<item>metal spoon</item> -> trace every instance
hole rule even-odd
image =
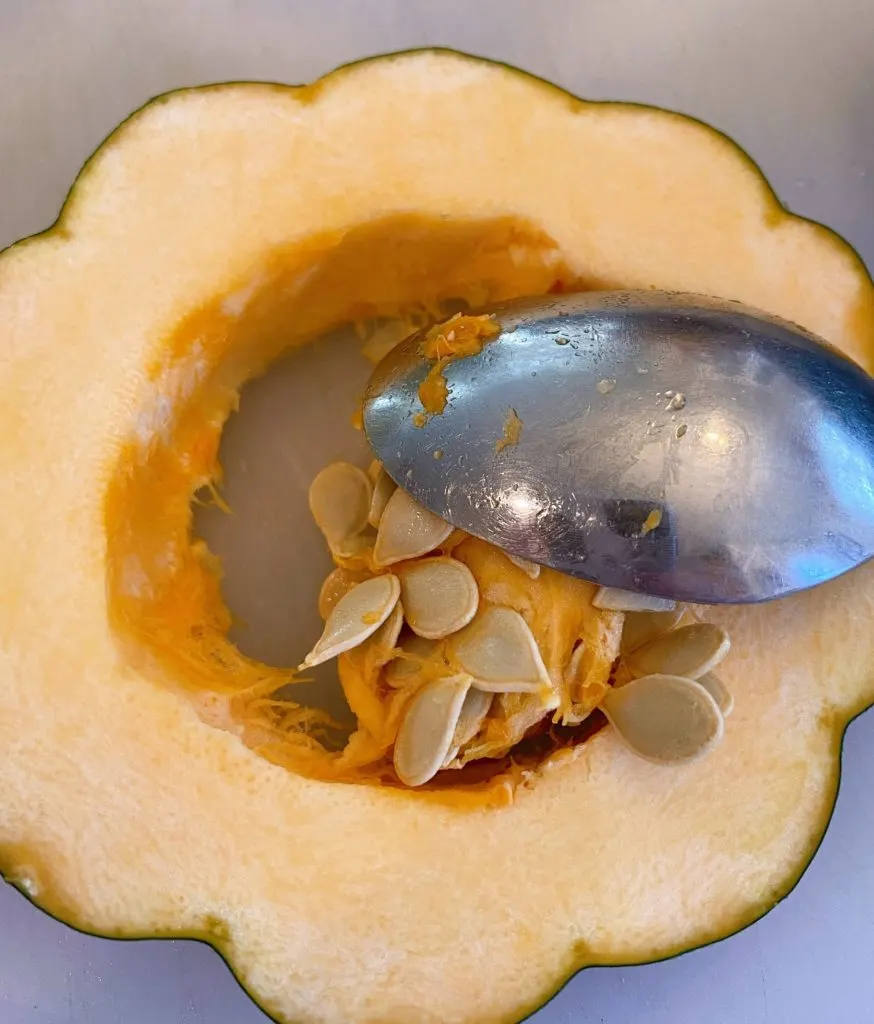
[[[600,292],[514,302],[494,311],[503,332],[477,355],[455,361],[444,369],[451,393],[445,411],[418,428],[412,418],[422,411],[416,389],[433,363],[423,357],[421,333],[402,342],[376,368],[364,397],[364,426],[368,441],[390,475],[422,504],[460,528],[518,555],[599,584],[699,603],[758,603],[817,585],[858,566],[874,555],[874,379],[835,349],[796,326],[734,303],[700,296],[651,292]],[[496,450],[511,409],[523,424],[518,442]]]

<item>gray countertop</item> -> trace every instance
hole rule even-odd
[[[519,65],[587,97],[631,99],[679,109],[711,123],[739,141],[756,158],[789,208],[834,226],[874,265],[874,3],[855,0],[781,0],[504,0],[169,0],[123,4],[109,0],[0,0],[0,246],[49,224],[83,160],[116,123],[153,94],[184,85],[232,79],[308,81],[338,64],[375,52],[442,44]],[[649,1024],[868,1024],[874,1017],[874,796],[868,781],[874,774],[874,713],[851,725],[844,750],[842,788],[833,821],[822,848],[791,897],[755,926],[728,940],[662,964],[587,971],[533,1018],[539,1024],[624,1024],[643,1020]],[[212,950],[194,943],[150,941],[115,943],[79,935],[38,912],[11,888],[0,885],[0,1024],[257,1024],[265,1021]]]

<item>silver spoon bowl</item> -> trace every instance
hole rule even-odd
[[[434,363],[424,357],[421,332],[402,342],[375,368],[364,399],[364,427],[368,441],[390,475],[426,507],[460,528],[514,554],[605,586],[706,604],[762,602],[815,586],[853,569],[874,555],[874,380],[840,352],[797,326],[735,303],[694,295],[651,292],[594,292],[513,302],[493,311],[502,332],[477,355],[451,362],[444,370],[450,393],[445,411],[417,427],[418,387]],[[522,423],[518,439],[513,441],[514,416]]]

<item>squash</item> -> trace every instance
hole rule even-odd
[[[301,708],[287,726],[289,764],[272,757],[266,706],[289,672],[247,660],[229,642],[215,559],[191,535],[191,496],[219,481],[218,441],[241,385],[283,351],[347,322],[435,313],[453,299],[482,307],[514,295],[591,286],[682,289],[734,298],[798,322],[874,367],[874,288],[857,256],[835,234],[786,213],[747,157],[718,132],[674,114],[632,105],[588,104],[514,70],[444,51],[366,60],[303,88],[245,83],[182,91],[155,100],[121,126],[86,164],[55,227],[6,251],[0,263],[0,472],[3,598],[0,608],[0,863],[4,875],[47,911],[81,929],[110,936],[199,936],[213,943],[266,1012],[285,1022],[452,1022],[514,1020],[539,1004],[581,966],[654,960],[730,934],[762,915],[791,889],[821,840],[835,799],[841,738],[849,720],[874,700],[874,566],[814,591],[766,606],[707,612],[731,631],[735,649],[724,673],[737,702],[722,745],[705,760],[670,770],[635,759],[608,728],[499,791],[409,790],[367,778],[334,778]]]

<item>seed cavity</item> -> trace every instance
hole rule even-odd
[[[731,693],[715,671],[731,647],[723,627],[695,620],[690,609],[664,598],[608,587],[599,587],[591,601],[590,615],[612,612],[622,616],[621,644],[608,682],[585,698],[586,642],[598,643],[579,625],[556,641],[547,633],[543,652],[521,609],[535,609],[562,593],[559,575],[541,583],[541,565],[485,545],[485,575],[478,567],[483,551],[472,558],[463,546],[468,538],[415,501],[375,460],[366,472],[349,463],[334,462],[317,475],[310,489],[310,507],[336,565],[321,587],[317,604],[324,623],[322,635],[299,668],[305,670],[339,655],[351,655],[339,673],[348,693],[365,694],[377,716],[385,714],[385,739],[374,747],[374,757],[391,756],[396,777],[407,786],[422,786],[443,769],[460,769],[477,759],[502,757],[550,716],[565,724],[578,724],[594,711],[596,701],[626,746],[640,757],[665,766],[687,763],[707,754],[720,740],[734,703]],[[641,537],[660,525],[661,513],[655,508],[641,527]],[[498,551],[525,576],[516,573],[498,560]],[[556,652],[567,661],[555,665]]]

